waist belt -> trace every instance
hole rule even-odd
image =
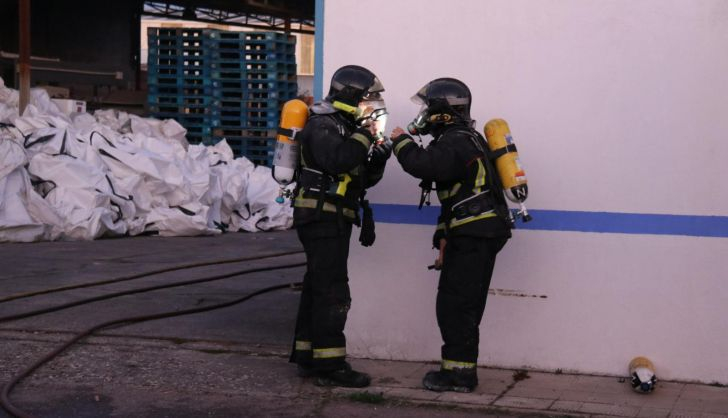
[[[320,200],[308,198],[299,197],[294,200],[294,207],[314,209],[318,209],[319,204]],[[323,202],[320,209],[324,212],[339,213],[337,205],[327,202]],[[346,217],[352,219],[356,219],[356,214],[355,210],[345,207],[341,207],[341,214]]]
[[[309,168],[302,168],[298,182],[302,192],[311,192],[319,196],[315,199],[305,198],[302,193],[294,200],[294,207],[311,208],[316,209],[316,218],[320,220],[321,212],[335,212],[340,223],[342,223],[342,217],[346,217],[352,219],[357,223],[357,214],[355,210],[343,206],[344,198],[347,192],[348,185],[352,179],[350,175],[346,174],[342,175],[340,181],[332,176],[320,171]],[[334,203],[324,201],[333,197]]]
[[[470,222],[490,217],[497,216],[495,212],[494,207],[490,201],[489,190],[487,190],[462,200],[454,204],[450,212],[451,214],[448,225],[450,227],[455,227]]]
[[[339,180],[323,172],[309,168],[303,168],[300,173],[299,182],[300,184],[305,190],[324,194],[328,196],[337,196],[344,197],[348,188],[348,184],[351,180],[351,176],[344,174],[343,179]]]

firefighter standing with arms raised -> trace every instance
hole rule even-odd
[[[329,92],[325,100],[312,106],[305,126],[296,136],[300,149],[300,163],[297,186],[294,198],[294,224],[306,254],[307,266],[296,325],[294,346],[291,361],[297,363],[299,375],[316,377],[315,384],[322,386],[364,387],[370,384],[370,376],[353,370],[346,361],[346,341],[343,333],[351,301],[348,281],[347,264],[352,225],[361,223],[359,213],[361,205],[365,209],[360,241],[365,245],[372,245],[374,238],[373,221],[363,196],[365,190],[380,181],[387,160],[391,154],[391,147],[379,140],[387,112],[380,94],[384,89],[377,77],[368,69],[348,64],[333,73]]]
[[[427,372],[422,383],[429,390],[471,392],[478,383],[476,370],[479,340],[479,327],[483,314],[496,256],[511,236],[511,218],[497,173],[490,159],[485,139],[472,128],[473,122],[470,116],[471,94],[466,84],[452,78],[442,78],[431,81],[413,96],[412,100],[422,106],[420,112],[408,128],[411,134],[431,134],[433,139],[426,148],[419,147],[402,128],[395,128],[391,135],[395,155],[405,171],[415,177],[423,180],[423,201],[434,183],[442,207],[432,245],[441,251],[436,266],[441,269],[436,304],[437,319],[443,341],[441,370]]]

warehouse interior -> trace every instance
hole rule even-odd
[[[313,63],[314,1],[266,0],[229,1],[223,0],[199,0],[101,2],[86,0],[59,2],[48,0],[31,0],[30,5],[29,27],[30,61],[30,87],[45,87],[51,97],[84,101],[88,112],[100,109],[116,109],[142,116],[150,116],[147,59],[147,31],[149,27],[211,28],[226,31],[275,31],[297,37],[298,89],[297,94],[310,97],[312,89]],[[26,1],[7,1],[0,4],[0,75],[8,87],[19,88],[21,15],[20,6]]]

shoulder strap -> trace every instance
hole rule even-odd
[[[487,141],[479,132],[474,129],[467,127],[457,127],[456,130],[467,135],[471,142],[478,151],[488,160],[493,161],[494,159],[490,150],[487,145]]]
[[[316,165],[310,150],[310,146],[306,143],[306,139],[313,133],[307,131],[305,135],[300,135],[300,148],[301,166],[305,168],[312,168],[320,171],[318,166]],[[323,114],[315,113],[311,112],[309,117],[307,121],[307,126],[314,120],[327,116],[327,114]]]
[[[499,173],[495,166],[495,161],[501,154],[497,153],[507,147],[501,148],[495,153],[488,148],[488,143],[485,137],[479,132],[474,129],[463,127],[460,131],[468,135],[472,143],[483,156],[483,163],[487,172],[486,181],[491,192],[487,194],[496,213],[512,228],[514,227],[505,197],[502,182]]]

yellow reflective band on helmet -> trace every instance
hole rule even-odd
[[[413,142],[413,140],[409,138],[407,138],[403,140],[396,145],[393,152],[394,152],[395,156],[397,156],[402,147],[403,147],[408,144]]]
[[[351,182],[352,178],[349,174],[344,174],[339,176],[340,180],[338,183],[338,186],[336,190],[336,194],[341,196],[345,196],[348,186],[349,183]]]
[[[458,220],[454,218],[450,223],[450,228],[458,227],[465,224],[483,219],[489,218],[498,216],[491,210],[486,212],[485,212],[478,215]]]
[[[342,102],[338,101],[334,101],[332,104],[335,109],[340,110],[353,115],[356,117],[360,117],[362,112],[362,110],[356,106],[352,106]]]
[[[459,369],[469,369],[476,368],[476,363],[470,362],[464,362],[448,360],[442,359],[442,369],[448,370]]]
[[[359,133],[360,132],[356,132],[350,136],[352,137],[350,138],[354,139],[360,143],[367,149],[368,151],[371,144],[370,140],[363,134]]]
[[[482,187],[486,184],[486,171],[481,159],[478,159],[478,170],[474,185],[475,186],[473,190],[474,193],[479,193],[482,191]]]
[[[438,191],[437,194],[440,201],[447,199],[455,195],[459,191],[461,187],[461,183],[457,183],[449,190]]]
[[[338,348],[333,348],[313,349],[313,358],[318,359],[322,359],[342,357],[346,357],[346,351],[345,347],[336,347]]]
[[[305,208],[309,208],[313,209],[317,208],[318,200],[310,198],[297,197],[294,201],[294,207]],[[337,211],[336,206],[328,202],[324,202],[322,210],[326,212],[336,213]],[[342,214],[347,217],[353,219],[357,217],[353,209],[347,208],[342,208]]]
[[[312,350],[312,343],[309,341],[302,341],[296,340],[295,343],[295,350],[300,351],[308,351]]]

